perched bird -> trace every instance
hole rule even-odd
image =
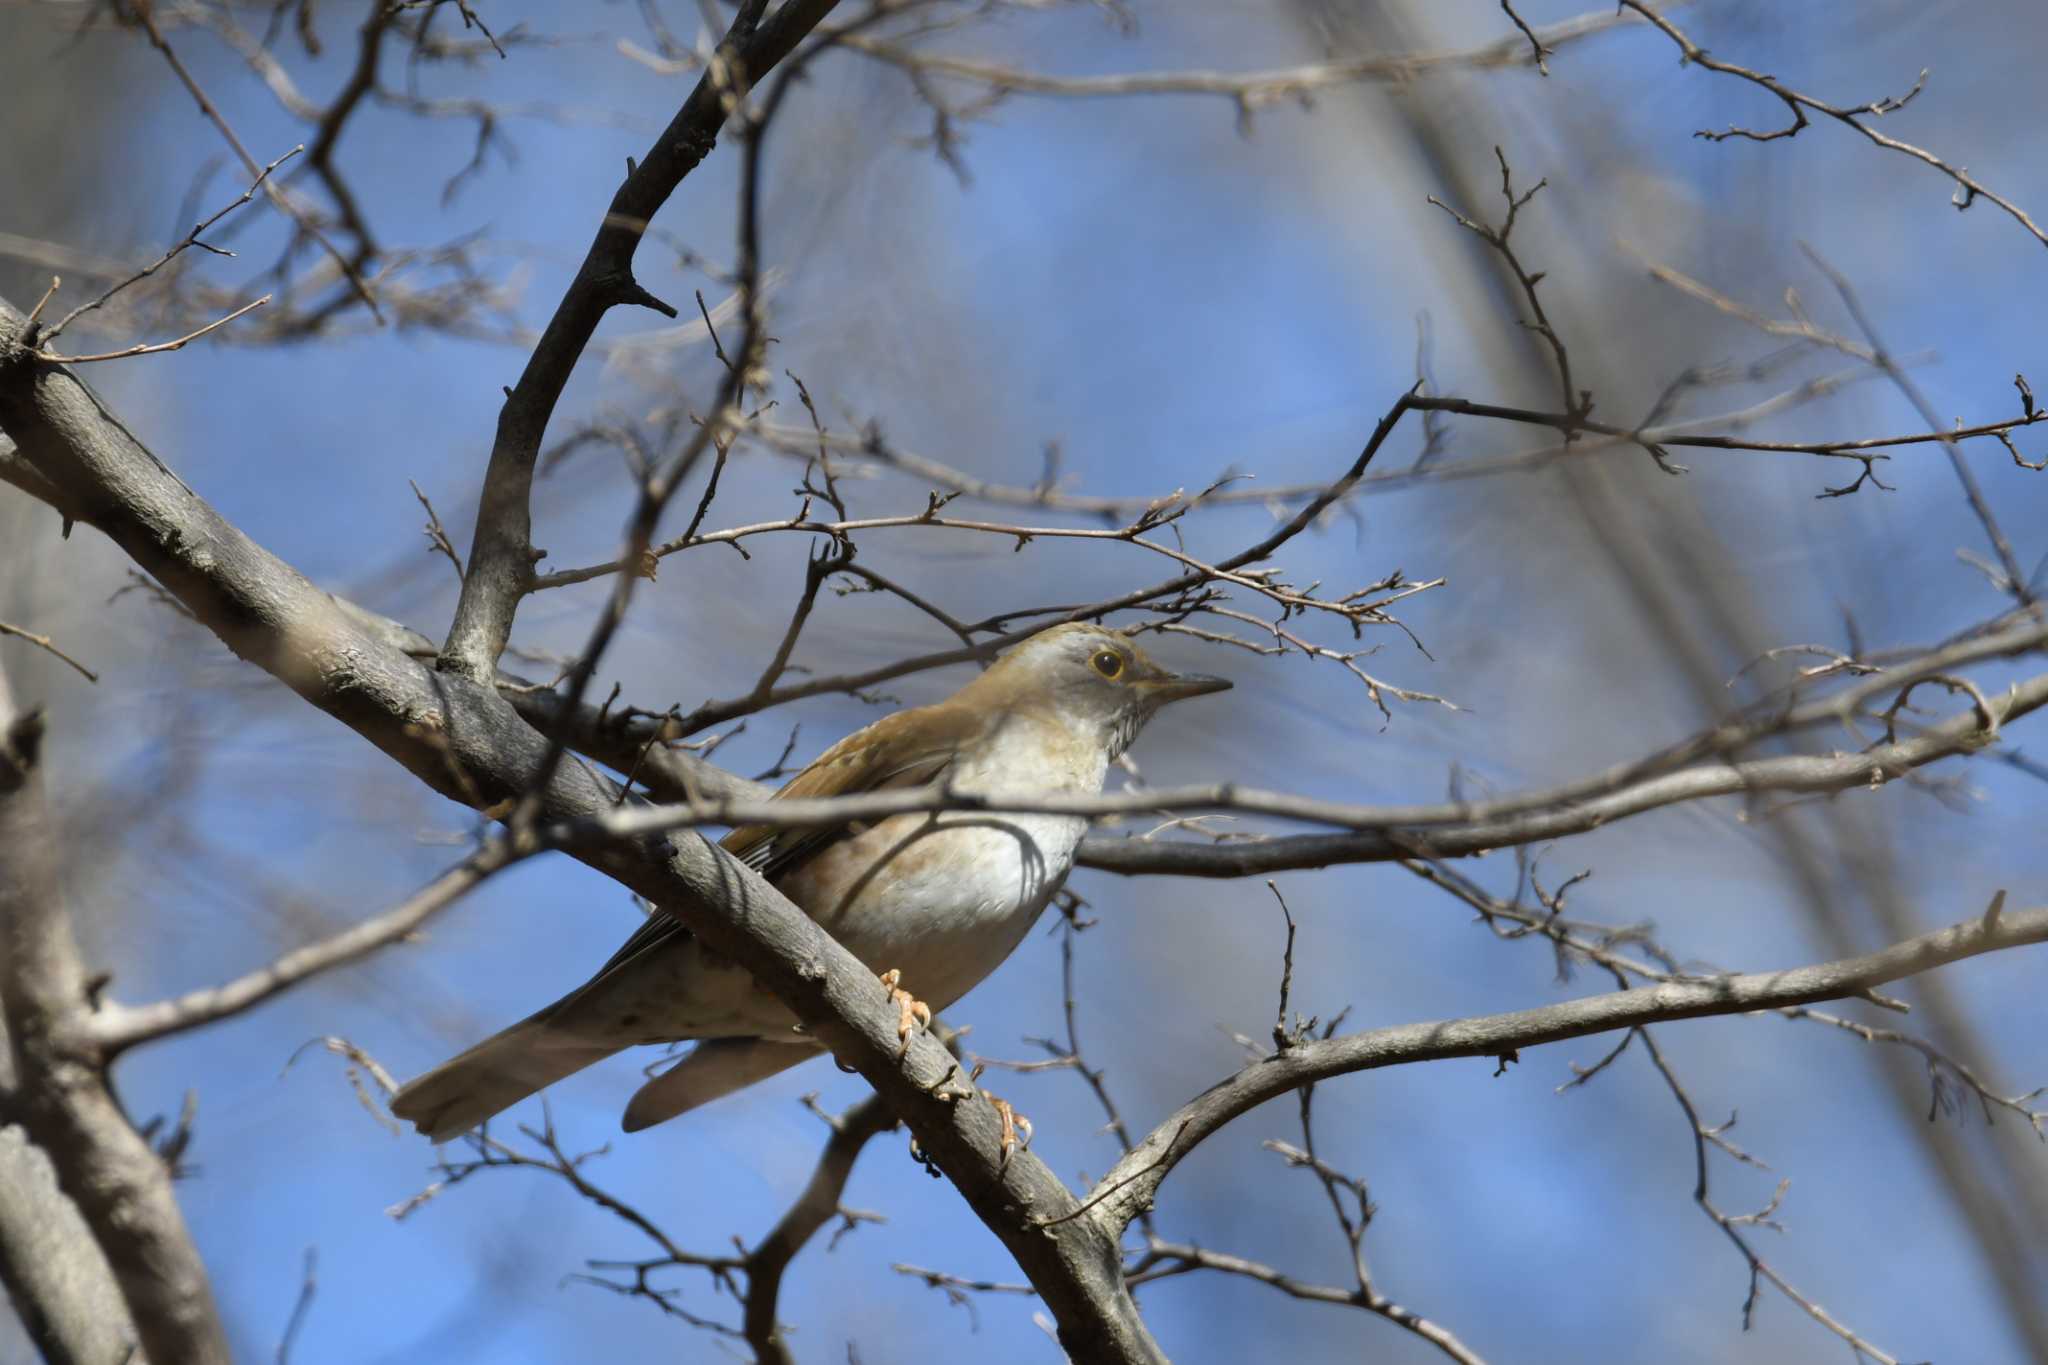
[[[753,825],[734,829],[721,843],[803,909],[891,986],[903,1011],[906,1042],[913,1018],[952,1004],[1006,960],[1063,882],[1088,821],[1076,816],[992,812],[910,813],[823,829]],[[627,1132],[649,1127],[820,1054],[819,1044],[797,1030],[795,1017],[743,969],[704,948],[682,924],[657,913],[587,982],[568,995],[400,1088],[391,1110],[437,1142],[452,1139],[536,1091],[629,1046],[699,1039],[687,1057],[644,1084],[624,1111]],[[787,783],[776,797],[815,798],[945,783],[950,790],[1075,794],[1100,792],[1109,766],[1162,705],[1230,687],[1225,679],[1167,672],[1118,630],[1075,622],[1027,638],[946,701],[889,715],[834,745]]]

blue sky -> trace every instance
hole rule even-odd
[[[1796,245],[1806,240],[1856,281],[1866,306],[1944,415],[2008,416],[2013,371],[2034,369],[2044,248],[1986,203],[1958,215],[1942,178],[1832,126],[1768,145],[1696,141],[1694,128],[1778,120],[1775,101],[1677,62],[1663,38],[1633,29],[1566,48],[1552,72],[1449,76],[1262,110],[1245,137],[1222,100],[1010,101],[967,133],[968,184],[908,142],[924,125],[897,75],[845,59],[824,62],[773,134],[764,207],[782,417],[801,375],[835,428],[875,419],[904,447],[1027,485],[1055,438],[1076,491],[1154,494],[1237,470],[1274,484],[1334,475],[1412,376],[1416,313],[1431,313],[1438,385],[1476,399],[1537,402],[1505,304],[1426,193],[1456,195],[1410,137],[1419,110],[1491,218],[1494,144],[1543,192],[1517,233],[1604,415],[1636,414],[1686,364],[1755,360],[1771,343],[1648,280],[1637,251],[1777,314],[1789,286],[1827,326],[1850,325]],[[365,1115],[333,1058],[298,1045],[343,1034],[405,1077],[553,997],[602,961],[638,916],[620,888],[553,859],[502,875],[411,943],[224,1026],[124,1061],[121,1091],[138,1115],[201,1106],[186,1206],[244,1353],[269,1355],[315,1245],[321,1286],[294,1361],[723,1358],[715,1341],[565,1276],[649,1249],[626,1227],[540,1175],[490,1171],[397,1223],[383,1212],[433,1179],[430,1150]],[[209,642],[119,587],[119,556],[5,496],[13,598],[108,677],[90,692],[14,653],[17,689],[52,702],[81,849],[73,886],[85,937],[131,999],[207,983],[400,898],[454,858],[474,822]],[[1544,474],[1377,492],[1284,555],[1296,582],[1445,577],[1402,610],[1430,654],[1386,631],[1371,671],[1459,702],[1380,715],[1340,671],[1166,644],[1173,661],[1234,676],[1237,691],[1162,717],[1134,752],[1150,782],[1236,777],[1315,795],[1388,802],[1436,800],[1453,766],[1504,789],[1562,778],[1669,742],[1702,718],[1665,642],[1636,614],[1562,477]],[[1450,1326],[1491,1360],[1810,1360],[1838,1346],[1778,1298],[1742,1333],[1743,1264],[1691,1203],[1691,1141],[1676,1108],[1639,1056],[1563,1096],[1553,1089],[1605,1049],[1596,1040],[1531,1051],[1501,1078],[1480,1061],[1353,1077],[1318,1092],[1323,1155],[1369,1178],[1379,1210],[1367,1244],[1383,1291]],[[438,634],[454,601],[452,574],[420,549],[416,478],[465,550],[500,389],[524,362],[517,348],[392,329],[281,350],[202,345],[93,376],[130,425],[224,514],[320,582]],[[2014,1132],[1903,1117],[1864,1044],[1773,1017],[1671,1026],[1660,1040],[1699,1101],[1772,1168],[1714,1167],[1723,1206],[1756,1208],[1786,1175],[1785,1234],[1758,1234],[1771,1261],[1827,1308],[1903,1358],[2022,1359],[1925,1144],[1975,1155]],[[1842,640],[1845,610],[1875,645],[1931,640],[2000,608],[1955,550],[1982,544],[1938,450],[1914,447],[1884,471],[1897,492],[1815,500],[1841,471],[1782,456],[1700,452],[1683,480],[1612,460],[1607,477],[1658,544],[1709,546],[1708,574],[1764,644]],[[1147,1127],[1239,1062],[1231,1036],[1270,1028],[1281,928],[1263,885],[1075,877],[1099,922],[1078,943],[1084,1038],[1132,1123]],[[2023,7],[1889,4],[1800,9],[1708,2],[1682,12],[1703,44],[1829,98],[1855,102],[1931,82],[1884,130],[1940,149],[2024,206],[2048,211]],[[889,1264],[1014,1280],[1003,1250],[889,1135],[870,1146],[846,1199],[889,1218],[798,1260],[783,1298],[801,1358],[1054,1360],[1028,1300],[984,1298],[975,1322]],[[444,206],[440,185],[469,155],[469,130],[369,108],[339,155],[388,243],[493,238],[527,325],[544,320],[643,130],[514,121],[516,149]],[[1539,944],[1495,942],[1461,907],[1389,866],[1282,877],[1299,928],[1295,1004],[1364,1027],[1537,1004],[1604,985],[1590,972],[1561,985]],[[760,1236],[806,1179],[824,1131],[796,1097],[851,1104],[862,1084],[819,1063],[645,1135],[615,1132],[639,1068],[622,1057],[551,1093],[565,1143],[612,1150],[589,1170],[697,1250]],[[1619,925],[1649,919],[1682,956],[1737,969],[1791,965],[1833,955],[1762,833],[1726,805],[1653,814],[1546,851],[1553,876],[1593,868],[1573,911]],[[71,129],[56,208],[0,209],[0,231],[65,230],[93,250],[147,256],[217,146],[147,52],[120,35],[70,45],[39,15],[8,9],[0,33],[47,56],[46,82],[126,73],[99,138]],[[638,605],[601,675],[653,709],[745,690],[778,638],[807,547],[793,539],[672,559]],[[1889,851],[1891,884],[1925,928],[1973,914],[1998,886],[2031,903],[2043,885],[2039,784],[1983,764],[1960,812],[1902,786],[1791,817],[1824,841],[1838,817]],[[1258,1147],[1299,1136],[1286,1103],[1241,1120],[1177,1172],[1162,1193],[1161,1232],[1342,1283],[1347,1255],[1314,1184]],[[1225,6],[1142,6],[1131,38],[1084,10],[1012,18],[953,40],[959,50],[1058,72],[1259,68],[1318,57],[1308,25]],[[1147,1314],[1176,1360],[1438,1358],[1382,1322],[1209,1276],[1147,1290]],[[967,616],[1160,577],[1130,551],[911,531],[865,538],[863,559],[931,586]],[[596,40],[420,76],[428,92],[585,103],[654,127],[687,92]],[[2011,1091],[2048,1081],[2038,962],[2019,954],[1946,973]],[[1059,1023],[1058,939],[1045,933],[951,1013],[987,1054],[1017,1058]],[[536,538],[558,566],[609,556],[630,494],[610,456],[585,455],[539,487]],[[1099,1174],[1117,1154],[1073,1076],[1042,1072],[1001,1087],[1037,1124],[1036,1150],[1064,1175]],[[797,662],[874,661],[939,640],[900,606],[848,597],[821,609]],[[712,393],[713,360],[684,350],[653,392],[593,358],[578,372],[555,428]],[[194,32],[179,41],[260,158],[302,137],[225,53]],[[755,722],[719,754],[742,772],[769,764],[798,720],[802,758],[876,714],[828,697]],[[1773,421],[1785,439],[1905,432],[1918,419],[1876,383]],[[730,150],[687,181],[659,222],[714,260],[730,258]],[[1987,445],[1969,453],[2027,565],[2044,555],[2042,483]],[[785,516],[798,467],[761,453],[736,462],[714,522]],[[601,584],[529,601],[518,642],[561,652],[582,642]],[[1414,43],[1468,46],[1504,31],[1497,6],[1440,6]],[[1272,524],[1257,506],[1190,518],[1190,548],[1224,554]],[[544,31],[631,30],[626,7],[520,9]],[[648,245],[642,280],[675,303],[717,288]],[[916,510],[922,487],[888,479],[849,484],[857,513]],[[1522,433],[1456,423],[1447,461],[1522,448]],[[115,837],[90,827],[108,789],[138,795],[147,819]],[[891,685],[905,703],[936,699],[965,678],[956,672]],[[1702,397],[1700,412],[1763,399],[1785,380]],[[701,1278],[677,1277],[692,1311],[731,1309]],[[1705,633],[1696,643],[1724,677],[1747,660]],[[1875,912],[1848,894],[1850,933],[1878,942]],[[1467,869],[1504,892],[1514,869],[1500,854]],[[654,315],[617,313],[605,339],[659,328]],[[344,72],[293,60],[316,95]]]

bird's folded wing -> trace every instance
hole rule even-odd
[[[814,799],[928,785],[942,780],[961,747],[983,732],[991,718],[943,703],[890,715],[836,743],[786,783],[771,799]],[[834,843],[866,827],[856,822],[814,828],[758,824],[734,828],[720,844],[771,882]],[[661,947],[689,931],[677,920],[659,912],[651,915],[592,978],[593,985],[623,963]]]
[[[921,786],[939,781],[953,763],[959,749],[985,729],[988,718],[958,706],[943,704],[893,714],[836,743],[781,788],[773,799],[818,799]],[[819,827],[797,827],[762,824],[737,827],[721,841],[723,846],[771,881],[830,845],[865,828],[856,822]]]

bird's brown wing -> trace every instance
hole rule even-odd
[[[680,921],[660,912],[650,916],[590,980],[557,1002],[402,1088],[392,1108],[439,1142],[455,1136],[539,1089],[644,1037],[620,1030],[633,1021],[619,1018],[632,1002],[620,1002],[612,989],[635,965],[656,954],[688,949],[689,931]],[[889,716],[835,744],[782,788],[775,797],[818,798],[934,783],[948,771],[961,747],[980,735],[989,719],[986,709],[944,704]],[[627,1113],[628,1129],[664,1118],[813,1055],[815,1049],[786,1042],[732,1046],[729,1039],[693,1056],[655,1082]],[[721,843],[770,880],[862,827],[845,824],[821,829],[755,825],[736,828]]]
[[[925,785],[939,781],[950,768],[961,746],[980,734],[989,717],[944,703],[892,714],[839,741],[793,777],[769,799],[822,798]],[[819,827],[799,827],[759,824],[735,827],[720,844],[771,882],[832,844],[859,832],[865,826],[854,823]],[[593,983],[620,964],[688,932],[680,922],[659,911],[648,918],[595,975]]]
[[[890,715],[835,744],[782,787],[772,799],[818,799],[927,785],[942,779],[962,745],[979,733],[987,719],[963,708],[942,704]],[[807,828],[760,824],[736,827],[720,843],[771,882],[832,844],[864,828],[859,823]]]

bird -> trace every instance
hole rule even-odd
[[[824,828],[751,824],[732,829],[720,845],[770,882],[879,976],[899,1005],[904,1048],[913,1029],[966,994],[1008,958],[1062,885],[1088,821],[1077,815],[976,811],[907,813]],[[632,1046],[695,1041],[692,1051],[640,1087],[623,1112],[628,1133],[671,1119],[823,1053],[790,1011],[736,964],[706,948],[680,921],[656,912],[583,986],[399,1088],[391,1111],[437,1143],[451,1140],[555,1082]],[[1232,687],[1226,678],[1172,672],[1151,659],[1126,631],[1075,621],[1028,636],[946,700],[885,716],[830,747],[780,788],[771,801],[935,786],[956,792],[1100,793],[1109,768],[1162,706]]]

